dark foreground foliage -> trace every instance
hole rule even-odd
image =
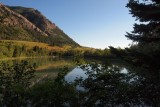
[[[36,84],[32,86],[32,80],[35,71],[33,66],[28,65],[27,61],[9,68],[6,64],[2,64],[0,71],[0,102],[1,106],[12,107],[30,106],[33,107],[62,107],[66,106],[75,107],[105,107],[120,106],[124,107],[133,106],[131,107],[137,106],[156,107],[160,106],[160,75],[158,71],[153,70],[152,72],[144,67],[136,67],[136,68],[132,66],[128,68],[128,72],[122,72],[122,67],[115,65],[111,64],[108,62],[101,64],[93,63],[80,65],[79,67],[87,74],[87,78],[77,78],[73,83],[69,83],[65,80],[65,76],[69,71],[67,67],[64,67],[58,75],[56,79],[47,79]]]
[[[20,64],[15,64],[14,66],[10,66],[7,64],[3,63],[0,68],[0,106],[14,107],[18,107],[23,106],[27,104],[29,100],[28,92],[30,88],[31,82],[32,84],[31,80],[34,76],[34,72],[35,72],[34,66],[29,65],[27,61],[26,63],[25,61]]]

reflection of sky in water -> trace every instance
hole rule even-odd
[[[84,71],[78,67],[75,68],[65,76],[65,80],[67,80],[69,82],[74,82],[75,79],[78,78],[82,77],[84,79],[88,77],[85,73],[85,71]]]
[[[125,68],[124,67],[121,71],[121,73],[127,74],[128,72],[129,71]]]
[[[73,83],[75,79],[76,81],[77,77],[78,79],[82,78],[83,80],[87,78],[89,76],[85,73],[87,72],[83,70],[79,67],[74,68],[72,71],[71,71],[65,76],[65,80],[70,83]],[[126,68],[122,68],[122,70],[121,68],[119,73],[121,73],[127,76],[129,76],[129,73],[127,69]],[[135,77],[131,77],[130,80],[125,80],[127,79],[120,80],[123,82],[129,83],[135,81]],[[88,91],[85,89],[83,88],[85,87],[77,85],[76,88],[77,90],[82,91]],[[89,67],[88,67],[89,69],[91,68]]]
[[[78,67],[75,68],[65,76],[65,80],[70,83],[74,82],[74,80],[78,78],[79,80],[79,78],[86,79],[88,77],[85,73],[85,71],[84,71]],[[86,91],[84,88],[78,85],[76,87],[77,90],[82,91]]]
[[[89,76],[86,75],[86,71],[85,71],[78,67],[75,68],[65,76],[65,80],[69,82],[75,82],[73,81],[77,78],[81,78],[82,76],[82,79],[85,79]],[[129,71],[125,68],[124,68],[122,69],[121,69],[120,73],[127,74],[128,72]]]

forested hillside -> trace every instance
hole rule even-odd
[[[109,49],[105,49],[105,50],[91,48],[85,47],[74,47],[69,45],[59,46],[52,46],[48,44],[44,43],[34,42],[24,41],[6,40],[0,40],[0,59],[10,58],[25,57],[35,57],[52,56],[68,56],[85,57],[112,57],[111,53],[110,53]]]

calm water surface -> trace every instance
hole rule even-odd
[[[65,80],[69,81],[67,82],[72,82],[77,78],[81,77],[85,79],[85,78],[89,77],[88,76],[85,71],[86,70],[82,69],[78,66],[77,66],[73,60],[73,58],[59,58],[47,57],[44,57],[40,58],[34,58],[18,59],[12,59],[0,60],[0,63],[4,62],[10,65],[15,65],[13,64],[19,63],[23,61],[24,61],[24,60],[29,62],[29,64],[36,64],[36,71],[37,69],[36,75],[36,79],[41,77],[46,76],[46,78],[56,78],[58,73],[62,71],[61,69],[62,69],[66,66],[68,67],[70,72],[65,76]],[[112,64],[120,67],[121,69],[120,71],[123,73],[128,73],[128,71],[126,67],[125,66],[127,65],[123,65],[124,63],[118,60],[119,61],[115,60],[111,60],[110,63],[112,63]],[[86,63],[90,63],[94,62],[100,63],[104,62],[99,60],[85,59]]]
[[[83,90],[79,90],[79,95],[81,98],[81,105],[84,105],[89,106],[89,105],[86,104],[91,104],[90,106],[101,106],[110,107],[114,105],[116,107],[129,107],[127,106],[134,107],[160,107],[160,74],[158,70],[150,67],[146,67],[142,68],[137,66],[133,66],[123,61],[119,60],[107,59],[102,61],[90,59],[86,59],[82,61],[84,63],[78,66],[77,66],[73,60],[73,58],[55,58],[49,57],[51,58],[36,58],[24,59],[26,60],[31,64],[36,64],[37,68],[36,67],[37,72],[35,73],[36,75],[35,80],[42,80],[46,78],[56,78],[58,73],[63,71],[61,69],[65,67],[63,66],[68,66],[69,72],[65,75],[64,79],[69,83],[74,83],[74,80],[78,81],[78,82],[77,86],[82,88],[83,86]],[[1,62],[5,62],[11,65],[16,64],[14,63],[19,63],[23,60],[8,60],[2,61],[1,59]]]

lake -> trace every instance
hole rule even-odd
[[[65,79],[69,82],[73,82],[76,78],[77,77],[81,77],[86,78],[87,76],[84,70],[83,70],[78,66],[76,64],[73,60],[75,59],[71,57],[60,58],[56,57],[39,57],[37,58],[24,58],[10,59],[0,60],[0,63],[4,62],[10,65],[14,65],[15,64],[23,62],[21,61],[25,61],[29,62],[30,65],[36,64],[36,70],[37,72],[35,73],[36,77],[36,79],[40,78],[44,76],[46,77],[44,78],[56,78],[57,74],[66,66],[69,68],[70,72],[66,75]],[[125,66],[123,61],[117,60],[110,60],[111,63],[115,65],[120,67],[121,68],[121,72],[125,73],[126,72],[127,74],[127,70]],[[90,63],[94,62],[101,63],[105,61],[103,60],[89,59],[85,59],[83,63]]]
[[[152,69],[152,73],[148,67],[140,68],[142,67],[134,66],[124,61],[116,59],[105,59],[101,60],[89,59],[80,59],[79,64],[75,63],[75,58],[61,58],[45,57],[43,58],[34,58],[22,59],[27,61],[31,64],[36,64],[36,71],[34,80],[35,84],[46,79],[56,79],[58,74],[62,72],[63,68],[67,67],[68,72],[63,76],[63,81],[61,80],[56,83],[54,83],[53,90],[47,91],[51,86],[46,84],[42,87],[49,87],[44,91],[40,90],[41,98],[39,95],[38,99],[44,100],[44,99],[48,99],[48,103],[53,101],[55,107],[56,98],[59,99],[58,102],[59,103],[66,106],[76,105],[83,106],[88,106],[93,107],[91,106],[108,107],[112,106],[121,107],[127,106],[138,107],[158,107],[160,104],[160,74],[156,70]],[[23,60],[19,59],[14,60],[6,60],[0,61],[12,65],[16,63],[19,63]],[[55,97],[51,101],[52,96],[48,97],[47,98],[46,93],[51,93],[49,94]],[[46,105],[46,100],[45,100],[43,105]],[[36,104],[39,100],[36,100]],[[35,98],[37,98],[36,93]]]
[[[56,78],[58,73],[59,73],[61,68],[62,70],[64,66],[66,66],[71,70],[75,68],[76,66],[72,60],[73,59],[67,58],[61,58],[45,57],[39,57],[37,58],[24,58],[20,59],[22,58],[18,59],[20,58],[14,59],[10,59],[0,60],[0,64],[1,63],[3,62],[8,64],[12,66],[13,65],[19,63],[23,62],[21,61],[27,61],[29,64],[34,65],[35,63],[36,67],[36,70],[35,75],[36,75],[34,79],[33,80],[41,79],[50,78]]]

